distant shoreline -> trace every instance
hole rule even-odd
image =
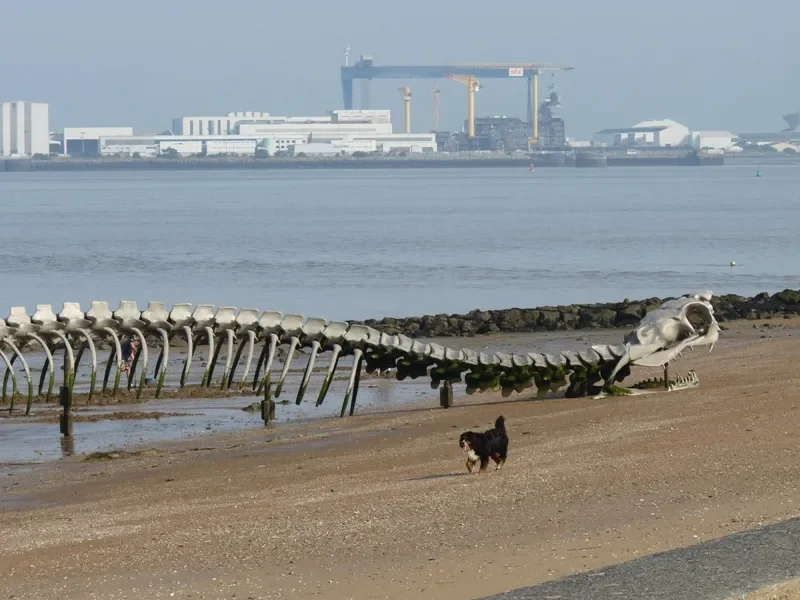
[[[684,152],[643,153],[636,156],[607,152],[590,151],[570,153],[556,152],[530,156],[480,155],[457,157],[434,155],[423,158],[417,157],[341,157],[331,158],[292,157],[268,158],[232,157],[138,158],[100,158],[0,159],[0,172],[109,171],[169,170],[234,170],[238,169],[261,170],[350,169],[428,169],[451,168],[506,168],[511,167],[528,168],[532,163],[536,168],[557,167],[673,166],[719,166],[725,164],[800,164],[800,156],[770,153],[738,155],[713,155],[700,157]]]

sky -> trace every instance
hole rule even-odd
[[[780,115],[800,109],[799,0],[771,0],[755,3],[738,0],[564,0],[560,2],[529,0],[428,0],[378,1],[171,0],[123,2],[104,0],[0,0],[0,101],[24,100],[50,103],[51,127],[133,126],[138,134],[169,129],[172,117],[217,115],[249,109],[287,116],[318,115],[342,107],[339,67],[344,63],[344,46],[351,45],[351,60],[363,53],[374,56],[376,64],[450,64],[464,62],[539,62],[575,66],[574,70],[555,74],[569,138],[586,139],[602,128],[630,126],[641,120],[671,118],[695,129],[724,129],[736,132],[776,131],[785,127]],[[403,111],[399,86],[412,87],[412,129],[426,131],[433,127],[433,80],[373,80],[370,107],[392,109],[396,131],[402,128]],[[526,117],[525,80],[490,79],[476,97],[476,114]],[[466,114],[466,90],[459,83],[439,81],[442,129],[460,129]],[[361,96],[356,88],[355,107]],[[545,75],[541,91],[549,84]]]

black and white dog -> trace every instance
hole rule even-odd
[[[505,420],[503,416],[499,416],[495,422],[495,427],[482,433],[478,432],[468,431],[461,434],[459,444],[467,456],[466,465],[471,474],[476,463],[480,461],[480,473],[485,471],[490,458],[496,462],[496,470],[500,468],[506,461],[509,441],[505,427]]]

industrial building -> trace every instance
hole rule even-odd
[[[223,116],[195,117],[183,117],[173,118],[171,130],[173,134],[182,136],[195,135],[199,136],[206,135],[229,135],[235,131],[236,124],[240,121],[245,119],[262,118],[269,118],[269,114],[265,112],[233,112]]]
[[[594,144],[598,146],[642,146],[665,147],[677,147],[690,145],[692,140],[688,127],[670,119],[663,119],[659,120],[643,121],[628,128],[606,129],[594,134]]]
[[[269,128],[265,126],[274,126],[277,133],[292,131],[292,127],[296,126],[296,130],[306,131],[306,128],[300,126],[317,125],[323,126],[337,124],[363,124],[388,125],[391,133],[391,113],[387,110],[334,110],[329,115],[292,117],[271,115],[267,112],[248,111],[244,112],[231,112],[224,116],[192,117],[179,117],[172,120],[172,133],[176,135],[195,135],[200,136],[241,134],[249,136],[249,132],[240,130],[242,125],[261,125],[263,130]],[[377,129],[383,132],[386,127]]]
[[[173,150],[181,156],[206,155],[210,156],[223,154],[228,155],[253,156],[256,152],[258,140],[237,135],[224,136],[143,135],[139,136],[127,135],[129,136],[104,136],[99,139],[99,153],[103,156],[155,156]]]
[[[101,138],[118,136],[117,137],[133,136],[133,127],[88,127],[84,128],[72,127],[65,127],[62,133],[53,136],[53,140],[61,144],[62,154],[73,156],[97,156],[101,154],[100,142]]]
[[[182,156],[205,155],[229,155],[252,156],[261,150],[269,154],[351,154],[355,152],[436,152],[435,134],[396,134],[392,132],[391,112],[387,110],[336,110],[325,116],[295,117],[275,116],[265,112],[249,112],[229,113],[224,117],[182,117],[173,119],[173,130],[168,134],[141,136],[133,136],[131,130],[110,131],[98,136],[97,147],[99,154],[107,156],[154,156],[172,151]]]
[[[728,151],[736,146],[737,136],[729,131],[691,131],[691,144],[695,149],[702,150],[719,150]]]
[[[18,156],[49,155],[50,149],[49,120],[49,104],[23,101],[0,103],[0,156],[11,157]]]

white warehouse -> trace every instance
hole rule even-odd
[[[102,138],[115,136],[120,137],[133,136],[133,127],[88,127],[84,128],[76,127],[65,127],[62,134],[58,137],[62,145],[62,153],[66,155],[77,156],[96,156],[101,154],[100,139]]]
[[[594,144],[600,146],[640,146],[671,147],[686,146],[691,143],[690,131],[688,127],[670,119],[642,121],[629,128],[607,129],[598,132],[594,137]]]
[[[0,156],[32,156],[38,154],[49,155],[50,149],[49,118],[49,104],[21,101],[0,103]]]
[[[249,111],[229,113],[225,116],[185,117],[174,118],[172,122],[172,133],[176,135],[229,135],[237,133],[249,136],[249,132],[241,131],[242,124],[266,126],[270,125],[283,126],[283,131],[289,131],[292,125],[296,126],[307,138],[312,132],[305,127],[316,124],[341,127],[345,124],[365,124],[388,125],[391,132],[391,112],[387,110],[336,110],[325,116],[309,116],[291,117],[270,115],[266,112]]]
[[[729,131],[693,131],[691,134],[693,147],[699,150],[729,150],[735,146],[738,139],[736,135]]]

